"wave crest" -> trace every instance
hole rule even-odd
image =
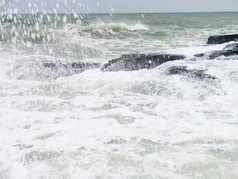
[[[142,24],[131,24],[131,25],[124,23],[100,23],[98,24],[92,24],[87,26],[83,26],[72,24],[67,24],[64,29],[65,34],[66,33],[73,34],[78,34],[81,36],[95,38],[129,38],[127,37],[138,35],[138,32],[141,32],[149,30],[150,29],[146,26]]]

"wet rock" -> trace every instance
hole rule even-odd
[[[233,43],[231,44],[227,45],[221,50],[229,50],[238,51],[238,43]]]
[[[100,63],[96,63],[76,62],[69,63],[55,62],[44,62],[40,63],[35,63],[17,64],[8,74],[10,77],[21,80],[32,80],[43,81],[52,80],[56,79],[60,77],[65,77],[81,73],[86,70],[91,69],[99,68],[101,65]]]
[[[68,76],[81,73],[85,71],[85,70],[98,68],[102,65],[99,63],[93,63],[81,62],[63,63],[58,63],[48,62],[50,63],[44,62],[42,65],[42,67],[50,69],[55,75],[53,75],[55,80],[57,77]]]
[[[103,65],[101,69],[103,71],[131,71],[143,69],[151,69],[156,67],[161,64],[169,61],[180,60],[185,59],[185,56],[181,55],[161,54],[125,54],[127,55],[122,55],[122,56],[116,59],[114,59]]]
[[[232,41],[238,41],[238,34],[233,34],[231,35],[226,35],[210,36],[208,39],[207,44],[220,44]]]
[[[208,79],[213,80],[217,78],[215,77],[205,73],[204,70],[191,69],[187,69],[187,67],[185,66],[173,66],[169,68],[168,67],[167,73],[170,75],[185,75],[191,78],[194,78],[202,80],[204,79]]]
[[[221,56],[229,57],[228,56],[238,55],[238,43],[232,43],[234,44],[230,44],[226,46],[221,50],[219,50],[211,52],[206,53],[196,54],[193,56],[201,58],[201,57],[205,57],[207,56],[210,60],[211,58],[211,60]]]
[[[196,54],[193,56],[200,58],[205,56],[205,53],[199,53],[201,54]]]
[[[220,50],[222,51],[216,51],[212,53],[209,55],[209,59],[214,59],[218,57],[223,56],[228,57],[229,56],[238,55],[238,51],[230,50],[225,50],[227,51]]]
[[[102,65],[99,63],[94,63],[80,62],[64,63],[58,62],[60,63],[54,62],[56,63],[52,62],[44,62],[43,65],[46,68],[52,68],[50,69],[55,70],[62,69],[75,71],[76,73],[79,72],[83,71],[87,69],[91,69],[98,68]]]

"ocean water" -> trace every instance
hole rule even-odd
[[[38,14],[34,15],[24,14],[1,14],[0,19],[0,179],[48,179],[105,178],[172,178],[176,179],[215,178],[227,178],[234,179],[238,177],[238,64],[237,57],[220,57],[214,60],[209,60],[205,58],[195,59],[193,54],[223,49],[229,43],[218,45],[205,45],[208,37],[213,35],[238,33],[238,13],[184,13],[158,14],[145,14]],[[45,62],[58,62],[62,63],[81,62],[98,62],[103,64],[112,59],[128,53],[161,53],[184,54],[187,59],[165,63],[153,69],[128,72],[102,72],[98,69],[91,69],[79,74],[66,75],[60,71],[52,71],[39,65]],[[216,77],[215,80],[193,78],[185,75],[169,75],[166,70],[172,66],[185,66],[189,69],[203,70],[208,74]]]

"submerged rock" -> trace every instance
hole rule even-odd
[[[55,62],[44,62],[42,63],[35,63],[19,64],[14,67],[8,74],[10,76],[16,79],[23,80],[37,80],[39,81],[52,80],[56,79],[60,77],[65,77],[81,73],[86,70],[89,69],[93,69],[98,68],[102,65],[100,63],[96,63],[76,62],[69,63]]]
[[[208,79],[213,80],[217,78],[215,77],[205,73],[204,70],[191,69],[187,69],[187,67],[185,66],[173,66],[169,68],[168,67],[167,73],[170,75],[185,75],[191,78],[194,78],[202,80],[204,79]]]
[[[226,35],[210,36],[208,39],[207,44],[220,44],[232,41],[238,41],[238,34],[233,34],[231,35]]]
[[[114,59],[103,65],[101,69],[103,71],[131,71],[143,69],[151,69],[156,67],[161,64],[169,61],[180,60],[185,59],[185,56],[181,55],[161,54],[125,54],[127,55],[122,55],[122,56],[116,59]]]
[[[58,62],[60,63],[54,62],[44,62],[43,65],[45,68],[51,68],[52,70],[56,70],[63,69],[68,70],[66,69],[72,70],[76,72],[81,72],[87,69],[91,69],[98,68],[102,65],[99,63],[94,63],[80,62],[64,63]]]
[[[229,56],[238,55],[238,51],[229,50],[225,51],[221,50],[223,51],[216,51],[212,53],[209,55],[209,59],[214,59],[218,57],[223,56],[228,57]]]
[[[221,56],[229,57],[228,56],[238,55],[238,43],[232,43],[234,44],[230,44],[226,46],[221,50],[214,51],[212,52],[197,54],[193,55],[196,57],[201,57],[208,56],[209,60],[210,58],[211,60]]]
[[[225,50],[229,50],[238,51],[238,43],[233,43],[228,45],[227,45],[222,49]]]
[[[81,73],[85,71],[85,70],[98,68],[102,65],[99,63],[95,63],[81,62],[63,63],[62,63],[44,62],[42,65],[42,67],[50,69],[52,73],[51,76],[53,75],[53,79],[64,76],[68,76]]]

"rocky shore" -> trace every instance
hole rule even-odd
[[[186,59],[186,55],[170,54],[151,53],[149,54],[125,54],[118,58],[111,60],[104,64],[99,63],[79,62],[66,63],[60,62],[46,62],[39,64],[32,64],[25,66],[17,65],[13,73],[18,73],[18,71],[24,71],[25,67],[26,68],[31,70],[25,70],[31,74],[24,74],[17,79],[31,79],[31,75],[36,77],[34,79],[38,80],[42,80],[46,79],[50,80],[65,76],[70,76],[76,74],[78,74],[90,69],[95,69],[97,68],[104,72],[129,71],[133,71],[143,69],[151,69],[169,61],[182,60]],[[238,38],[238,34],[234,34],[232,35],[227,35],[211,36],[209,37],[206,45],[212,46],[213,45],[230,42],[229,44],[225,46],[222,50],[216,50],[209,52],[197,54],[194,54],[194,58],[190,60],[200,60],[198,59],[212,60],[216,59],[222,56],[226,57],[237,56],[238,54],[238,44],[237,40]],[[174,66],[168,69],[168,75],[181,75],[183,74],[193,78],[204,79],[202,78],[211,79],[217,79],[210,75],[205,73],[203,70],[195,69],[190,70],[185,67],[178,66]]]

